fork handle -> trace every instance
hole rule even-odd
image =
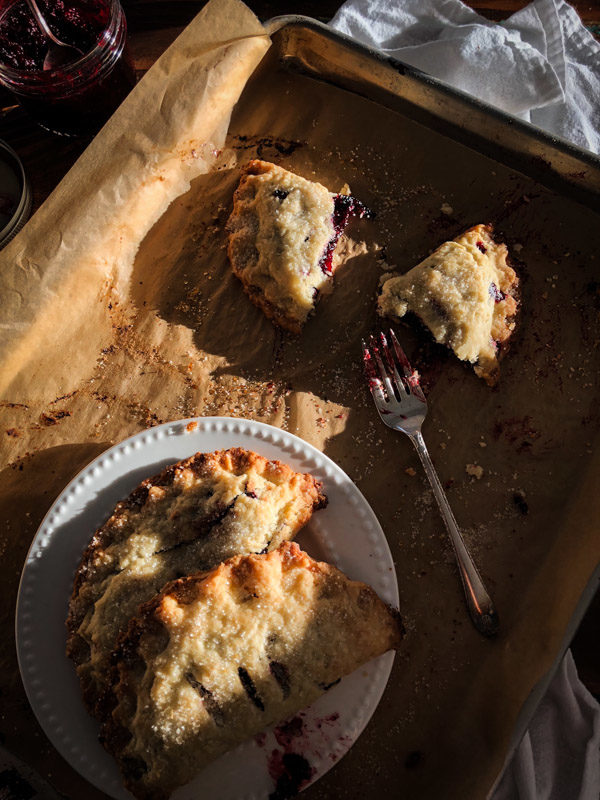
[[[420,458],[430,483],[452,543],[465,593],[467,607],[474,625],[481,634],[488,637],[494,636],[498,632],[499,622],[497,613],[475,565],[467,549],[430,457],[421,432],[417,432],[410,436]]]

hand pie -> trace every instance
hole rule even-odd
[[[103,725],[102,742],[117,758],[127,787],[139,800],[163,800],[219,755],[311,703],[338,679],[391,648],[398,647],[403,633],[399,615],[383,603],[369,586],[350,580],[332,565],[314,561],[294,543],[285,542],[277,550],[264,554],[235,557],[207,573],[176,580],[145,605],[131,622],[114,655],[113,708]]]
[[[143,481],[126,500],[118,503],[112,515],[94,535],[77,571],[69,608],[67,653],[75,662],[85,701],[90,711],[97,713],[108,679],[110,656],[119,634],[143,602],[151,598],[171,579],[211,568],[235,554],[260,552],[278,547],[283,541],[291,539],[310,518],[314,510],[327,504],[321,485],[311,475],[298,473],[279,461],[270,461],[255,453],[238,448],[206,454],[200,453],[170,466],[157,476]]]
[[[340,237],[351,216],[362,217],[369,213],[363,205],[350,196],[331,193],[320,183],[310,181],[271,163],[253,159],[245,166],[242,177],[234,196],[234,207],[228,222],[229,238],[228,253],[233,271],[240,280],[253,303],[263,310],[266,316],[283,328],[298,334],[320,295],[332,291],[333,253]]]
[[[477,225],[456,238],[441,245],[427,258],[404,275],[389,278],[383,285],[378,303],[380,314],[400,319],[410,310],[429,328],[436,341],[450,347],[459,359],[473,363],[476,374],[484,378],[489,385],[495,385],[499,376],[498,355],[507,342],[515,326],[514,317],[517,311],[517,299],[518,277],[507,261],[508,252],[505,244],[496,243],[492,237],[492,225]]]

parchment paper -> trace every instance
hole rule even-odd
[[[273,48],[257,67],[269,44],[256,21],[239,2],[211,2],[142,82],[42,208],[0,258],[3,337],[0,344],[2,572],[6,597],[1,623],[5,640],[10,642],[18,574],[31,539],[46,509],[71,477],[93,457],[117,441],[149,425],[193,415],[219,414],[254,418],[286,428],[323,449],[351,475],[378,515],[395,559],[407,634],[382,704],[349,754],[305,794],[313,798],[484,798],[500,769],[520,708],[534,685],[552,665],[575,605],[600,556],[598,470],[591,454],[598,425],[598,290],[595,256],[600,250],[600,225],[591,211],[556,196],[530,180],[369,101],[281,69]],[[408,269],[446,239],[479,222],[493,221],[518,262],[523,294],[520,322],[494,391],[409,322],[396,330],[423,379],[431,408],[423,431],[459,523],[500,611],[503,632],[496,641],[484,641],[469,624],[451,551],[423,474],[408,439],[382,427],[361,376],[360,339],[378,326],[374,302],[381,273]],[[317,179],[334,191],[349,183],[353,193],[377,213],[376,220],[353,222],[340,246],[334,294],[324,298],[300,337],[280,333],[249,301],[227,265],[225,226],[241,164],[256,155]],[[1,728],[8,744],[71,797],[101,797],[61,761],[39,733],[22,693],[12,648],[1,653],[4,710]],[[252,72],[232,116],[227,142],[222,142],[231,108]]]

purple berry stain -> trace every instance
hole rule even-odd
[[[334,209],[332,217],[332,221],[334,229],[334,235],[328,244],[322,257],[319,264],[323,272],[330,277],[333,273],[332,266],[333,253],[342,234],[349,221],[353,217],[371,219],[374,215],[367,207],[358,200],[348,195],[338,194],[334,196]]]
[[[303,726],[303,719],[299,716],[295,716],[290,719],[282,723],[274,729],[274,735],[279,745],[287,749],[292,746],[292,741],[303,735],[304,731]]]
[[[287,800],[296,796],[299,792],[313,777],[314,770],[305,757],[297,753],[274,750],[269,761],[269,773],[275,781],[275,789],[269,796],[269,800]]]

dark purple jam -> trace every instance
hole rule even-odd
[[[323,272],[328,276],[332,275],[332,264],[333,254],[339,239],[349,221],[352,217],[363,218],[372,218],[373,214],[367,207],[354,197],[347,195],[338,194],[334,196],[334,210],[332,219],[334,230],[334,235],[328,244],[322,257],[319,264]]]
[[[110,17],[110,8],[108,0],[69,0],[66,6],[64,0],[38,0],[38,5],[52,32],[63,42],[77,48],[85,54],[92,50],[101,38],[108,25]],[[2,17],[0,24],[0,61],[15,69],[32,72],[41,71],[48,48],[48,41],[35,22],[25,0],[17,0]]]
[[[68,135],[76,135],[97,132],[135,85],[135,73],[126,45],[126,22],[120,6],[108,0],[37,0],[40,8],[54,34],[61,40],[84,53],[82,57],[51,70],[44,70],[44,60],[48,50],[48,42],[37,26],[24,0],[2,4],[5,13],[0,12],[0,65],[3,83],[16,94],[21,105],[41,125],[51,131]]]
[[[303,755],[292,752],[284,752],[282,755],[280,750],[274,750],[268,764],[270,774],[276,782],[275,789],[269,796],[269,800],[292,800],[312,778],[315,771]]]

